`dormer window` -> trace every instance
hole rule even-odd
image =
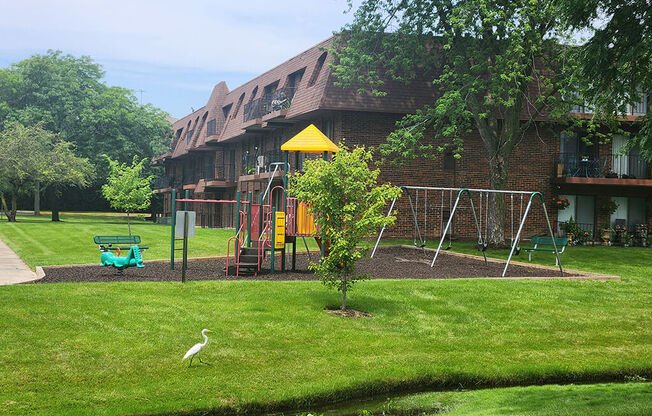
[[[324,52],[318,59],[317,63],[314,69],[308,84],[309,87],[314,85],[316,82],[319,76],[321,70],[325,62],[327,56],[327,52]]]
[[[245,95],[245,93],[242,93],[238,100],[234,113],[232,117],[233,118],[235,118],[237,115],[244,99]]]
[[[216,134],[216,120],[214,119],[212,119],[208,121],[207,126],[207,136],[212,136]]]
[[[223,112],[224,120],[227,120],[231,109],[232,108],[232,104],[228,104],[230,105],[225,106],[222,108]]]

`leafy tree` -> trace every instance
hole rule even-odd
[[[493,189],[505,189],[509,170],[509,159],[515,147],[542,114],[560,118],[567,116],[570,105],[559,97],[567,96],[572,85],[568,69],[575,66],[567,47],[561,46],[567,35],[560,24],[555,0],[364,0],[356,11],[354,22],[344,29],[333,49],[338,59],[334,65],[334,72],[340,86],[352,87],[383,95],[384,79],[398,80],[408,83],[420,75],[432,80],[439,93],[433,103],[402,119],[381,149],[385,156],[393,155],[406,160],[421,157],[436,157],[446,149],[452,149],[459,158],[469,133],[477,130],[484,146],[484,152],[489,168],[489,186]],[[490,196],[488,227],[489,245],[504,245],[505,200],[502,194]],[[428,139],[432,134],[439,142]]]
[[[19,193],[24,192],[28,183],[33,183],[37,181],[44,184],[73,185],[83,187],[88,185],[92,179],[93,169],[87,159],[76,156],[71,143],[56,139],[55,135],[43,129],[40,125],[26,127],[19,123],[13,123],[0,132],[0,200],[4,212],[10,222],[16,222],[16,200]],[[5,191],[11,195],[10,208],[6,204]]]
[[[643,93],[652,93],[652,7],[644,1],[608,0],[562,0],[560,4],[560,16],[571,28],[590,32],[588,40],[572,50],[577,54],[578,67],[577,78],[581,97],[613,124],[624,111],[626,104],[638,103],[643,97]],[[640,127],[632,132],[630,145],[639,144],[643,155],[652,161],[652,119],[649,108],[652,103],[648,102],[647,113],[639,119]]]
[[[312,269],[320,275],[324,284],[333,286],[342,292],[342,309],[346,309],[346,291],[358,280],[367,276],[355,274],[354,266],[356,261],[364,256],[369,248],[365,238],[382,227],[392,225],[395,220],[394,216],[386,217],[384,211],[386,202],[400,194],[400,189],[389,184],[377,185],[377,179],[380,171],[368,169],[372,159],[372,153],[363,147],[356,147],[351,151],[342,145],[339,152],[329,161],[319,159],[306,161],[303,174],[292,176],[291,181],[290,193],[309,206],[309,211],[315,215],[315,221],[322,235],[331,241],[329,255],[319,264],[312,264]]]
[[[171,134],[170,124],[165,118],[165,113],[149,105],[140,105],[131,91],[123,88],[106,86],[102,81],[104,74],[100,66],[86,56],[76,57],[57,51],[49,51],[43,55],[36,55],[0,70],[0,128],[10,123],[18,121],[25,125],[40,123],[43,128],[74,144],[76,152],[87,158],[97,167],[99,182],[105,177],[110,168],[102,155],[106,154],[121,162],[131,162],[134,155],[150,158],[163,152]],[[148,165],[144,169],[151,174],[156,168]],[[50,192],[56,199],[57,189],[51,186]],[[94,183],[93,187],[98,189],[102,183]],[[56,205],[53,210],[56,214]]]
[[[110,173],[107,179],[107,183],[102,187],[102,194],[110,203],[113,208],[127,213],[127,218],[130,237],[131,233],[129,214],[133,212],[143,210],[149,207],[153,192],[150,186],[153,176],[142,177],[142,173],[146,159],[142,159],[138,162],[138,157],[134,156],[131,166],[111,159],[105,155],[110,167]]]

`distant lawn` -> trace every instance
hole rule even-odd
[[[52,222],[49,216],[18,216],[18,223],[8,223],[3,216],[0,222],[0,238],[5,242],[31,267],[51,265],[99,263],[99,249],[93,242],[93,235],[128,235],[126,218],[117,218],[81,215],[64,215],[61,222]],[[132,234],[141,235],[142,244],[149,247],[144,256],[145,260],[160,259],[170,259],[170,226],[157,224],[132,217]],[[224,256],[227,252],[226,245],[229,238],[234,235],[234,230],[220,229],[196,228],[195,237],[189,240],[189,257]],[[313,239],[306,239],[311,250],[318,250]],[[306,250],[301,239],[298,243],[298,251]],[[176,257],[181,259],[181,251],[177,251]]]
[[[623,416],[644,416],[652,414],[652,385],[648,383],[629,383],[619,384],[608,384],[578,385],[551,385],[478,390],[413,394],[365,408],[374,415],[382,415],[383,411],[388,415],[436,415],[443,414],[453,416],[486,416],[513,415],[544,416],[548,415],[565,416],[575,415],[608,416],[616,415]]]

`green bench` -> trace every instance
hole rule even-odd
[[[535,246],[531,247],[525,248],[522,249],[528,252],[529,261],[531,262],[531,257],[533,252],[537,251],[552,252],[554,253],[555,249],[553,243],[553,239],[550,237],[542,237],[536,236],[531,238],[531,243]],[[569,243],[569,240],[566,238],[555,238],[554,243],[557,247],[558,253],[562,254]],[[555,257],[555,263],[557,266],[557,257]],[[539,247],[544,246],[546,247]]]
[[[100,251],[105,252],[118,249],[123,250],[128,250],[134,245],[138,245],[141,243],[141,239],[139,235],[119,235],[115,236],[93,236],[94,243],[98,245]],[[140,251],[148,250],[148,247],[143,247],[139,246]],[[128,245],[120,247],[119,245]],[[116,248],[114,245],[118,245]]]

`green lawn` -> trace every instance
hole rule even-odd
[[[339,304],[339,294],[315,282],[214,281],[181,283],[118,283],[23,285],[0,288],[0,414],[114,414],[201,413],[208,409],[229,414],[236,410],[306,406],[378,392],[420,387],[451,389],[548,383],[622,381],[628,376],[652,377],[652,284],[652,249],[599,247],[569,247],[562,259],[567,267],[622,275],[620,282],[457,280],[373,280],[358,284],[350,293],[348,306],[371,313],[374,318],[354,320],[326,314],[322,308]],[[462,392],[454,401],[457,412],[499,414],[512,407],[526,414],[553,414],[575,400],[573,394],[543,390],[514,389]],[[32,246],[57,248],[44,240],[58,238],[62,246],[68,234],[86,229],[76,244],[91,246],[89,264],[98,261],[91,237],[110,226],[122,235],[127,226],[120,221],[76,219],[56,225],[33,219],[15,224],[0,223],[3,240],[22,246],[22,256]],[[202,327],[214,330],[203,358],[215,365],[188,369],[179,361],[187,349],[199,340]],[[597,385],[582,393],[597,404],[598,414],[607,414],[611,408],[629,405],[617,384],[606,397]],[[165,240],[170,227],[137,223],[134,232],[153,240]],[[649,407],[649,396],[633,392],[642,399],[631,405],[630,415]],[[207,250],[224,244],[218,230],[201,230],[216,237],[207,239]],[[535,402],[551,397],[549,410],[529,411]],[[471,244],[455,243],[455,250],[472,251]],[[537,255],[535,261],[550,265],[553,259]],[[632,389],[650,390],[647,384]],[[530,400],[527,391],[536,393]]]
[[[9,223],[4,220],[0,221],[0,238],[6,243],[31,267],[51,265],[99,263],[99,249],[93,242],[93,235],[128,235],[126,218],[64,215],[61,222],[51,222],[49,216],[18,216],[18,223]],[[141,235],[142,244],[151,247],[144,254],[144,260],[170,259],[170,226],[157,224],[132,218],[132,234]],[[189,239],[189,257],[224,256],[227,252],[227,240],[234,235],[234,230],[200,228],[196,228],[195,238]],[[310,250],[318,250],[314,239],[306,239]],[[298,250],[305,250],[301,239],[298,243]],[[182,253],[178,250],[176,255],[179,259]]]
[[[648,383],[628,383],[620,384],[610,383],[608,384],[576,385],[550,385],[478,390],[413,394],[364,407],[372,415],[432,415],[443,414],[453,416],[484,416],[515,415],[542,416],[546,415],[569,416],[573,415],[610,416],[614,415],[627,416],[644,416],[652,414],[652,385]]]

